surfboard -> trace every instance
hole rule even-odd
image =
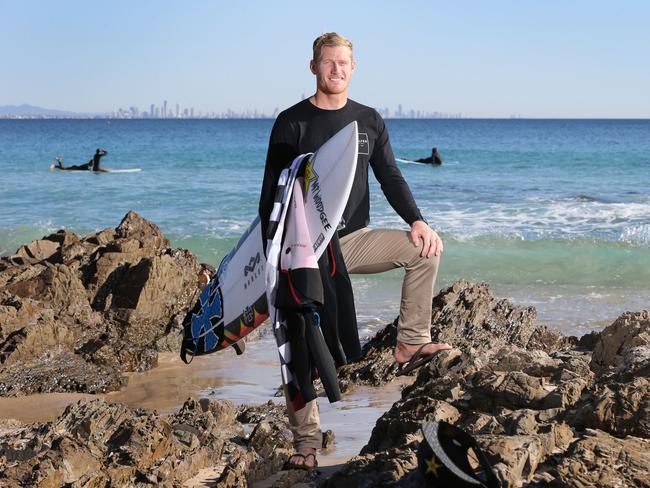
[[[104,172],[115,173],[133,173],[140,172],[143,170],[140,168],[126,168],[122,169],[104,168],[100,168],[104,171],[79,170],[75,170],[63,169],[53,165],[50,166],[50,171],[54,171],[66,173],[100,173]]]
[[[207,354],[233,346],[239,355],[243,350],[241,339],[261,325],[268,316],[268,306],[266,297],[265,270],[266,263],[264,249],[266,239],[262,239],[259,216],[251,224],[231,251],[223,258],[216,273],[208,283],[193,306],[188,312],[183,322],[184,335],[180,354],[183,361],[188,362],[187,357]],[[340,221],[348,199],[357,165],[358,145],[358,129],[356,121],[347,125],[326,142],[312,155],[304,158],[305,170],[305,212],[311,240],[315,255],[318,259],[327,247]]]
[[[106,168],[106,171],[112,173],[131,173],[142,172],[141,168],[128,168],[120,169]]]

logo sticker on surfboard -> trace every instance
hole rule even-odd
[[[315,158],[312,158],[307,164],[305,170],[305,192],[307,195],[310,191],[315,209],[318,211],[321,223],[325,232],[331,228],[327,213],[325,210],[323,201],[321,195],[321,190],[319,180],[319,176],[314,169],[313,166],[315,162]]]
[[[261,275],[263,270],[263,266],[260,266],[261,256],[259,252],[254,256],[249,259],[249,264],[244,266],[244,275],[246,279],[243,285],[245,290]]]
[[[313,167],[315,162],[315,157],[312,157],[306,165],[305,167],[304,184],[305,195],[309,190],[310,186],[312,182],[318,182],[319,178],[318,174],[315,171]]]
[[[215,332],[215,328],[219,323],[223,317],[223,300],[220,287],[216,279],[201,293],[199,301],[201,307],[192,315],[191,324],[191,333],[195,341],[201,341],[206,352],[215,348],[219,340],[219,338]]]

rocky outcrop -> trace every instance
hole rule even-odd
[[[615,374],[621,379],[628,379],[638,376],[650,376],[650,311],[644,311],[633,313],[629,312],[624,314],[600,333],[599,338],[595,345],[590,366],[593,371],[600,374]]]
[[[0,485],[10,487],[33,486],[179,486],[205,468],[211,468],[213,486],[226,487],[246,486],[280,469],[290,453],[290,437],[283,413],[272,406],[255,407],[259,415],[247,415],[247,407],[236,408],[230,401],[187,400],[178,412],[164,417],[148,410],[129,408],[120,404],[108,404],[102,400],[84,400],[68,407],[62,415],[53,422],[28,426],[12,423],[0,426]],[[238,422],[237,418],[248,418],[248,425]]]
[[[550,361],[548,351],[566,348],[576,340],[552,333],[546,327],[535,324],[536,314],[534,307],[515,306],[507,300],[496,298],[485,283],[474,284],[464,280],[459,280],[436,296],[433,301],[431,334],[434,342],[446,342],[458,349],[469,352],[477,364],[486,364],[496,359],[504,363],[518,361],[527,368],[536,368],[538,364]],[[379,385],[394,378],[397,370],[392,353],[396,339],[396,321],[379,333],[365,345],[360,361],[344,366],[338,374],[344,388],[348,390],[357,384]],[[502,353],[501,348],[511,351],[514,345],[517,351],[514,358]]]
[[[432,340],[452,344],[454,349],[438,354],[430,364],[421,368],[413,384],[404,388],[401,400],[377,420],[369,441],[360,453],[321,485],[329,487],[424,486],[417,467],[416,452],[422,440],[420,426],[423,422],[442,420],[457,425],[474,436],[492,463],[497,477],[507,486],[650,486],[650,379],[648,375],[648,312],[624,314],[601,333],[581,341],[561,336],[534,324],[535,312],[531,307],[516,307],[506,300],[495,299],[486,284],[474,284],[461,280],[440,293],[434,300],[432,323]],[[394,376],[391,353],[395,343],[395,327],[391,324],[365,346],[361,363],[344,367],[344,382],[353,385],[355,381],[378,384]]]
[[[634,437],[618,438],[597,430],[587,430],[582,434],[581,438],[572,444],[562,457],[558,464],[553,470],[555,476],[551,475],[544,477],[559,481],[565,486],[586,487],[646,487],[650,486],[650,465],[649,460],[650,440]]]
[[[181,322],[200,286],[199,279],[203,268],[189,251],[170,248],[168,240],[158,227],[130,211],[118,226],[82,237],[63,230],[19,248],[15,255],[0,259],[0,395],[21,395],[42,392],[60,392],[73,391],[95,393],[119,389],[125,383],[124,372],[146,370],[156,365],[158,350],[178,350]]]
[[[495,297],[487,285],[460,280],[434,297],[431,331],[434,341],[453,345],[415,373],[414,382],[403,389],[401,399],[379,418],[364,449],[328,479],[311,478],[312,486],[349,487],[422,486],[416,453],[422,439],[420,424],[438,419],[455,424],[473,435],[489,458],[499,479],[510,486],[650,486],[650,312],[625,313],[603,331],[579,339],[561,336],[535,323],[535,310]],[[202,283],[204,269],[187,250],[172,250],[158,227],[130,212],[118,227],[81,237],[63,230],[20,248],[14,256],[0,259],[0,396],[56,391],[106,392],[122,386],[124,371],[142,371],[156,365],[157,350],[177,348],[181,320]],[[284,409],[271,404],[239,409],[229,402],[188,400],[177,413],[167,416],[98,400],[81,402],[68,408],[55,422],[28,426],[0,419],[0,486],[178,486],[208,471],[213,486],[244,486],[278,472],[291,450]],[[390,324],[364,346],[362,359],[339,370],[343,392],[362,384],[379,385],[394,379],[395,324]],[[293,471],[276,480],[275,487],[307,480],[305,471]]]

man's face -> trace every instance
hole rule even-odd
[[[328,95],[347,93],[350,80],[355,68],[355,64],[352,58],[352,53],[350,48],[343,46],[323,46],[321,53],[320,60],[316,63],[313,59],[310,64],[311,72],[316,75],[318,90]]]

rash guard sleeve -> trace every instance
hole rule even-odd
[[[273,206],[275,195],[275,190],[280,174],[285,167],[288,167],[295,157],[298,156],[298,134],[295,125],[286,120],[280,115],[274,124],[270,137],[265,166],[265,170],[260,197],[258,210],[261,222],[263,243],[265,242],[268,222]]]
[[[375,176],[380,184],[382,190],[391,206],[405,222],[410,225],[417,220],[424,220],[407,183],[404,179],[396,163],[390,142],[388,131],[382,118],[376,113],[377,123],[378,137],[372,152],[369,163]]]

